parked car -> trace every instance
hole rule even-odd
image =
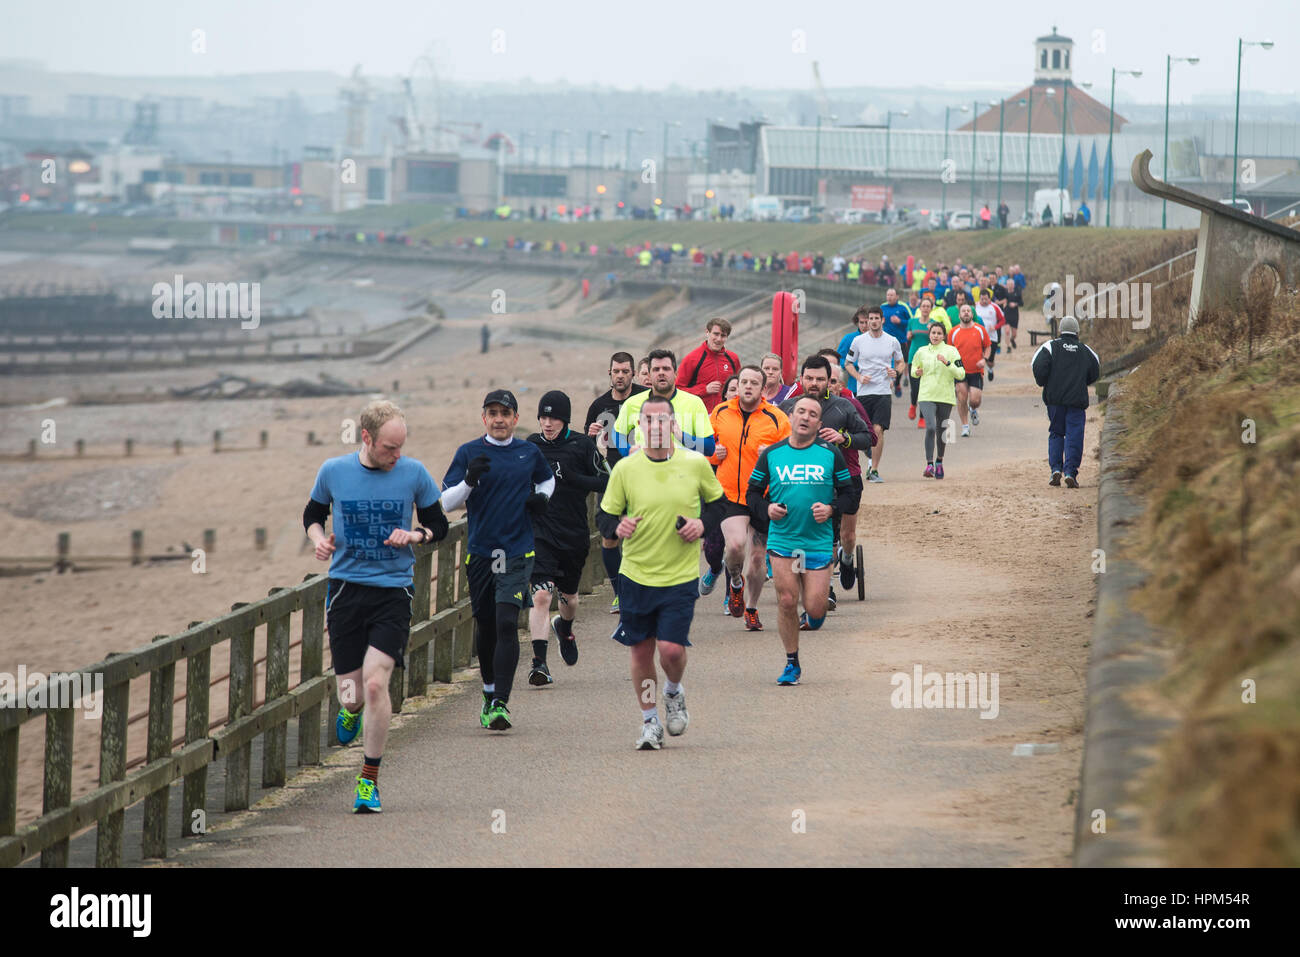
[[[1228,205],[1248,214],[1254,215],[1254,211],[1249,201],[1243,198],[1239,198],[1234,201],[1228,197],[1219,201],[1224,205]]]
[[[947,229],[955,231],[958,230],[968,230],[973,228],[972,218],[969,211],[953,211],[948,214]]]

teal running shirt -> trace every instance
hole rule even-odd
[[[833,504],[839,491],[852,486],[847,464],[840,451],[819,440],[802,449],[793,448],[787,439],[767,447],[760,455],[749,480],[751,488],[766,486],[768,502],[785,506],[788,514],[780,520],[771,520],[767,538],[768,547],[779,552],[792,553],[797,549],[807,553],[830,553],[833,545],[833,525],[831,519],[819,524],[813,516],[812,507],[814,503]]]

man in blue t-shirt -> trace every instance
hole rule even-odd
[[[410,628],[414,556],[409,546],[442,540],[449,527],[439,502],[439,490],[425,467],[415,459],[401,457],[408,431],[400,409],[389,401],[376,401],[367,406],[360,415],[362,450],[327,460],[320,468],[302,519],[318,560],[330,562],[326,609],[332,660],[341,706],[335,720],[338,743],[348,745],[361,729],[363,708],[370,714],[364,728],[362,773],[357,777],[353,813],[381,812],[376,780],[392,712],[388,688],[393,669],[402,665]],[[422,528],[408,532],[414,502]],[[333,510],[333,530],[327,537],[323,527]],[[364,700],[358,700],[358,686],[364,688]]]
[[[886,302],[881,308],[884,331],[899,341],[902,353],[906,355],[908,350],[907,329],[912,316],[912,310],[905,304],[899,302],[897,291],[891,287],[886,292]],[[901,397],[905,373],[895,380],[894,389],[896,397]]]
[[[500,731],[512,727],[507,706],[519,658],[518,611],[530,602],[530,582],[534,560],[534,544],[531,517],[543,514],[556,483],[553,471],[537,445],[515,438],[514,431],[518,421],[518,401],[508,389],[490,391],[484,401],[482,418],[487,434],[458,447],[443,482],[443,504],[448,512],[465,505],[468,525],[468,556],[466,564],[484,698],[480,718],[482,727]]]

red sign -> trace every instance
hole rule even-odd
[[[886,205],[892,205],[892,186],[870,185],[852,185],[851,190],[851,208],[878,211],[883,210]]]

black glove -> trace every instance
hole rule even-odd
[[[528,498],[525,503],[526,510],[534,517],[539,517],[545,513],[549,499],[545,494],[538,492],[534,492]]]
[[[490,463],[487,456],[481,455],[470,461],[464,479],[465,483],[470,487],[476,487],[481,477],[490,471]]]

